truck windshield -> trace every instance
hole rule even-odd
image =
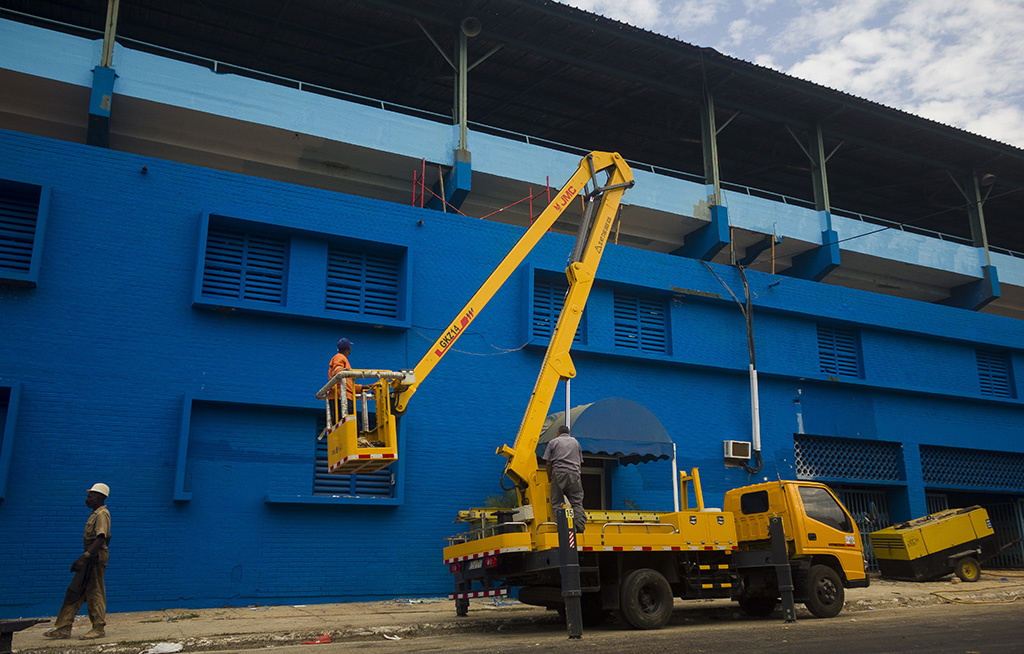
[[[799,491],[806,514],[810,518],[847,533],[853,533],[852,522],[847,514],[829,492],[822,488],[800,486]]]

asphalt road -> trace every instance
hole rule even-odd
[[[266,647],[261,651],[276,654],[335,654],[357,650],[371,652],[439,652],[473,654],[556,652],[560,654],[635,654],[686,653],[829,654],[906,654],[912,651],[933,654],[1019,654],[1024,651],[1024,602],[1000,604],[949,604],[848,613],[826,620],[807,618],[788,625],[776,616],[765,620],[716,616],[678,611],[667,628],[656,631],[633,631],[615,624],[588,628],[580,640],[568,640],[564,628],[541,624],[511,632],[483,633],[453,633],[394,640],[373,640],[301,646]]]

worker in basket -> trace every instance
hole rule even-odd
[[[349,359],[353,343],[348,338],[341,338],[337,344],[338,353],[333,356],[329,364],[329,372],[328,379],[332,378],[341,371],[352,369]],[[328,396],[328,404],[331,426],[338,423],[342,420],[341,411],[340,383],[330,389]],[[347,415],[354,415],[356,409],[355,396],[363,392],[365,386],[355,383],[351,377],[344,380],[346,398],[347,398],[346,406]],[[369,441],[363,435],[359,435],[357,441],[359,447],[378,447],[384,444],[378,441]]]

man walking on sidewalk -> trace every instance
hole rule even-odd
[[[543,456],[551,486],[551,495],[550,499],[553,515],[562,507],[563,495],[567,498],[573,512],[573,528],[578,533],[585,529],[586,517],[583,507],[583,490],[581,480],[582,450],[578,441],[570,435],[568,426],[562,425],[558,430],[557,436],[549,441]]]
[[[110,538],[111,519],[105,501],[109,494],[109,486],[98,482],[88,492],[85,505],[93,510],[86,523],[83,537],[84,553],[71,565],[71,571],[76,573],[66,593],[63,604],[57,617],[54,628],[42,634],[47,638],[60,639],[70,638],[73,621],[84,601],[93,628],[80,639],[101,639],[105,634],[106,605],[104,575],[109,556],[108,545]]]

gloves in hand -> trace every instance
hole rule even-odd
[[[76,573],[86,568],[90,560],[91,556],[87,553],[85,553],[76,560],[71,566],[70,571]]]

